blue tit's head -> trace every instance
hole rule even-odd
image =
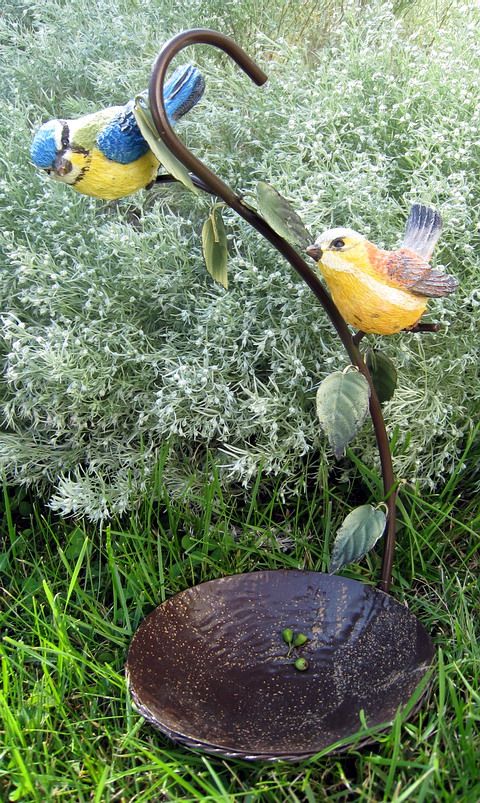
[[[30,153],[33,162],[36,167],[46,170],[53,169],[54,162],[57,155],[57,151],[61,149],[61,124],[59,120],[51,120],[42,125],[36,133],[33,140]]]
[[[54,119],[43,124],[36,133],[32,143],[30,152],[33,163],[36,167],[43,170],[52,178],[71,184],[75,182],[78,172],[73,165],[70,159],[71,152],[70,133],[69,124],[63,120]]]

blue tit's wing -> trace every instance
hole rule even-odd
[[[124,164],[129,164],[139,158],[147,152],[149,148],[138,127],[133,111],[134,101],[129,101],[99,134],[97,138],[97,146],[108,159]],[[178,68],[164,86],[165,108],[170,119],[173,123],[194,107],[204,92],[204,80],[199,71],[191,65],[185,65]]]
[[[140,158],[149,150],[149,146],[141,134],[135,119],[133,111],[134,102],[130,100],[118,113],[97,135],[96,144],[102,153],[110,160],[123,164],[128,164]]]

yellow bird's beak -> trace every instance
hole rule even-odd
[[[305,250],[308,256],[309,256],[316,262],[320,261],[323,254],[322,249],[318,245],[315,244],[308,246]]]

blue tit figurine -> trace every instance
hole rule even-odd
[[[43,170],[51,177],[67,184],[80,193],[108,200],[119,199],[145,187],[156,179],[159,163],[140,132],[133,111],[134,101],[130,101],[124,106],[113,106],[74,120],[51,120],[42,125],[36,133],[31,148],[31,157],[35,166]],[[203,94],[205,85],[201,73],[193,65],[185,65],[176,69],[164,88],[165,107],[171,122],[175,122],[195,106]]]

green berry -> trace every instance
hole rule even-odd
[[[302,646],[309,640],[307,636],[302,633],[298,633],[295,637],[293,641],[293,646],[298,647]]]
[[[282,637],[285,643],[289,645],[292,643],[294,636],[293,630],[290,628],[285,628],[282,632]]]
[[[309,665],[307,660],[304,658],[298,658],[294,663],[294,667],[299,671],[303,671],[307,670]]]

